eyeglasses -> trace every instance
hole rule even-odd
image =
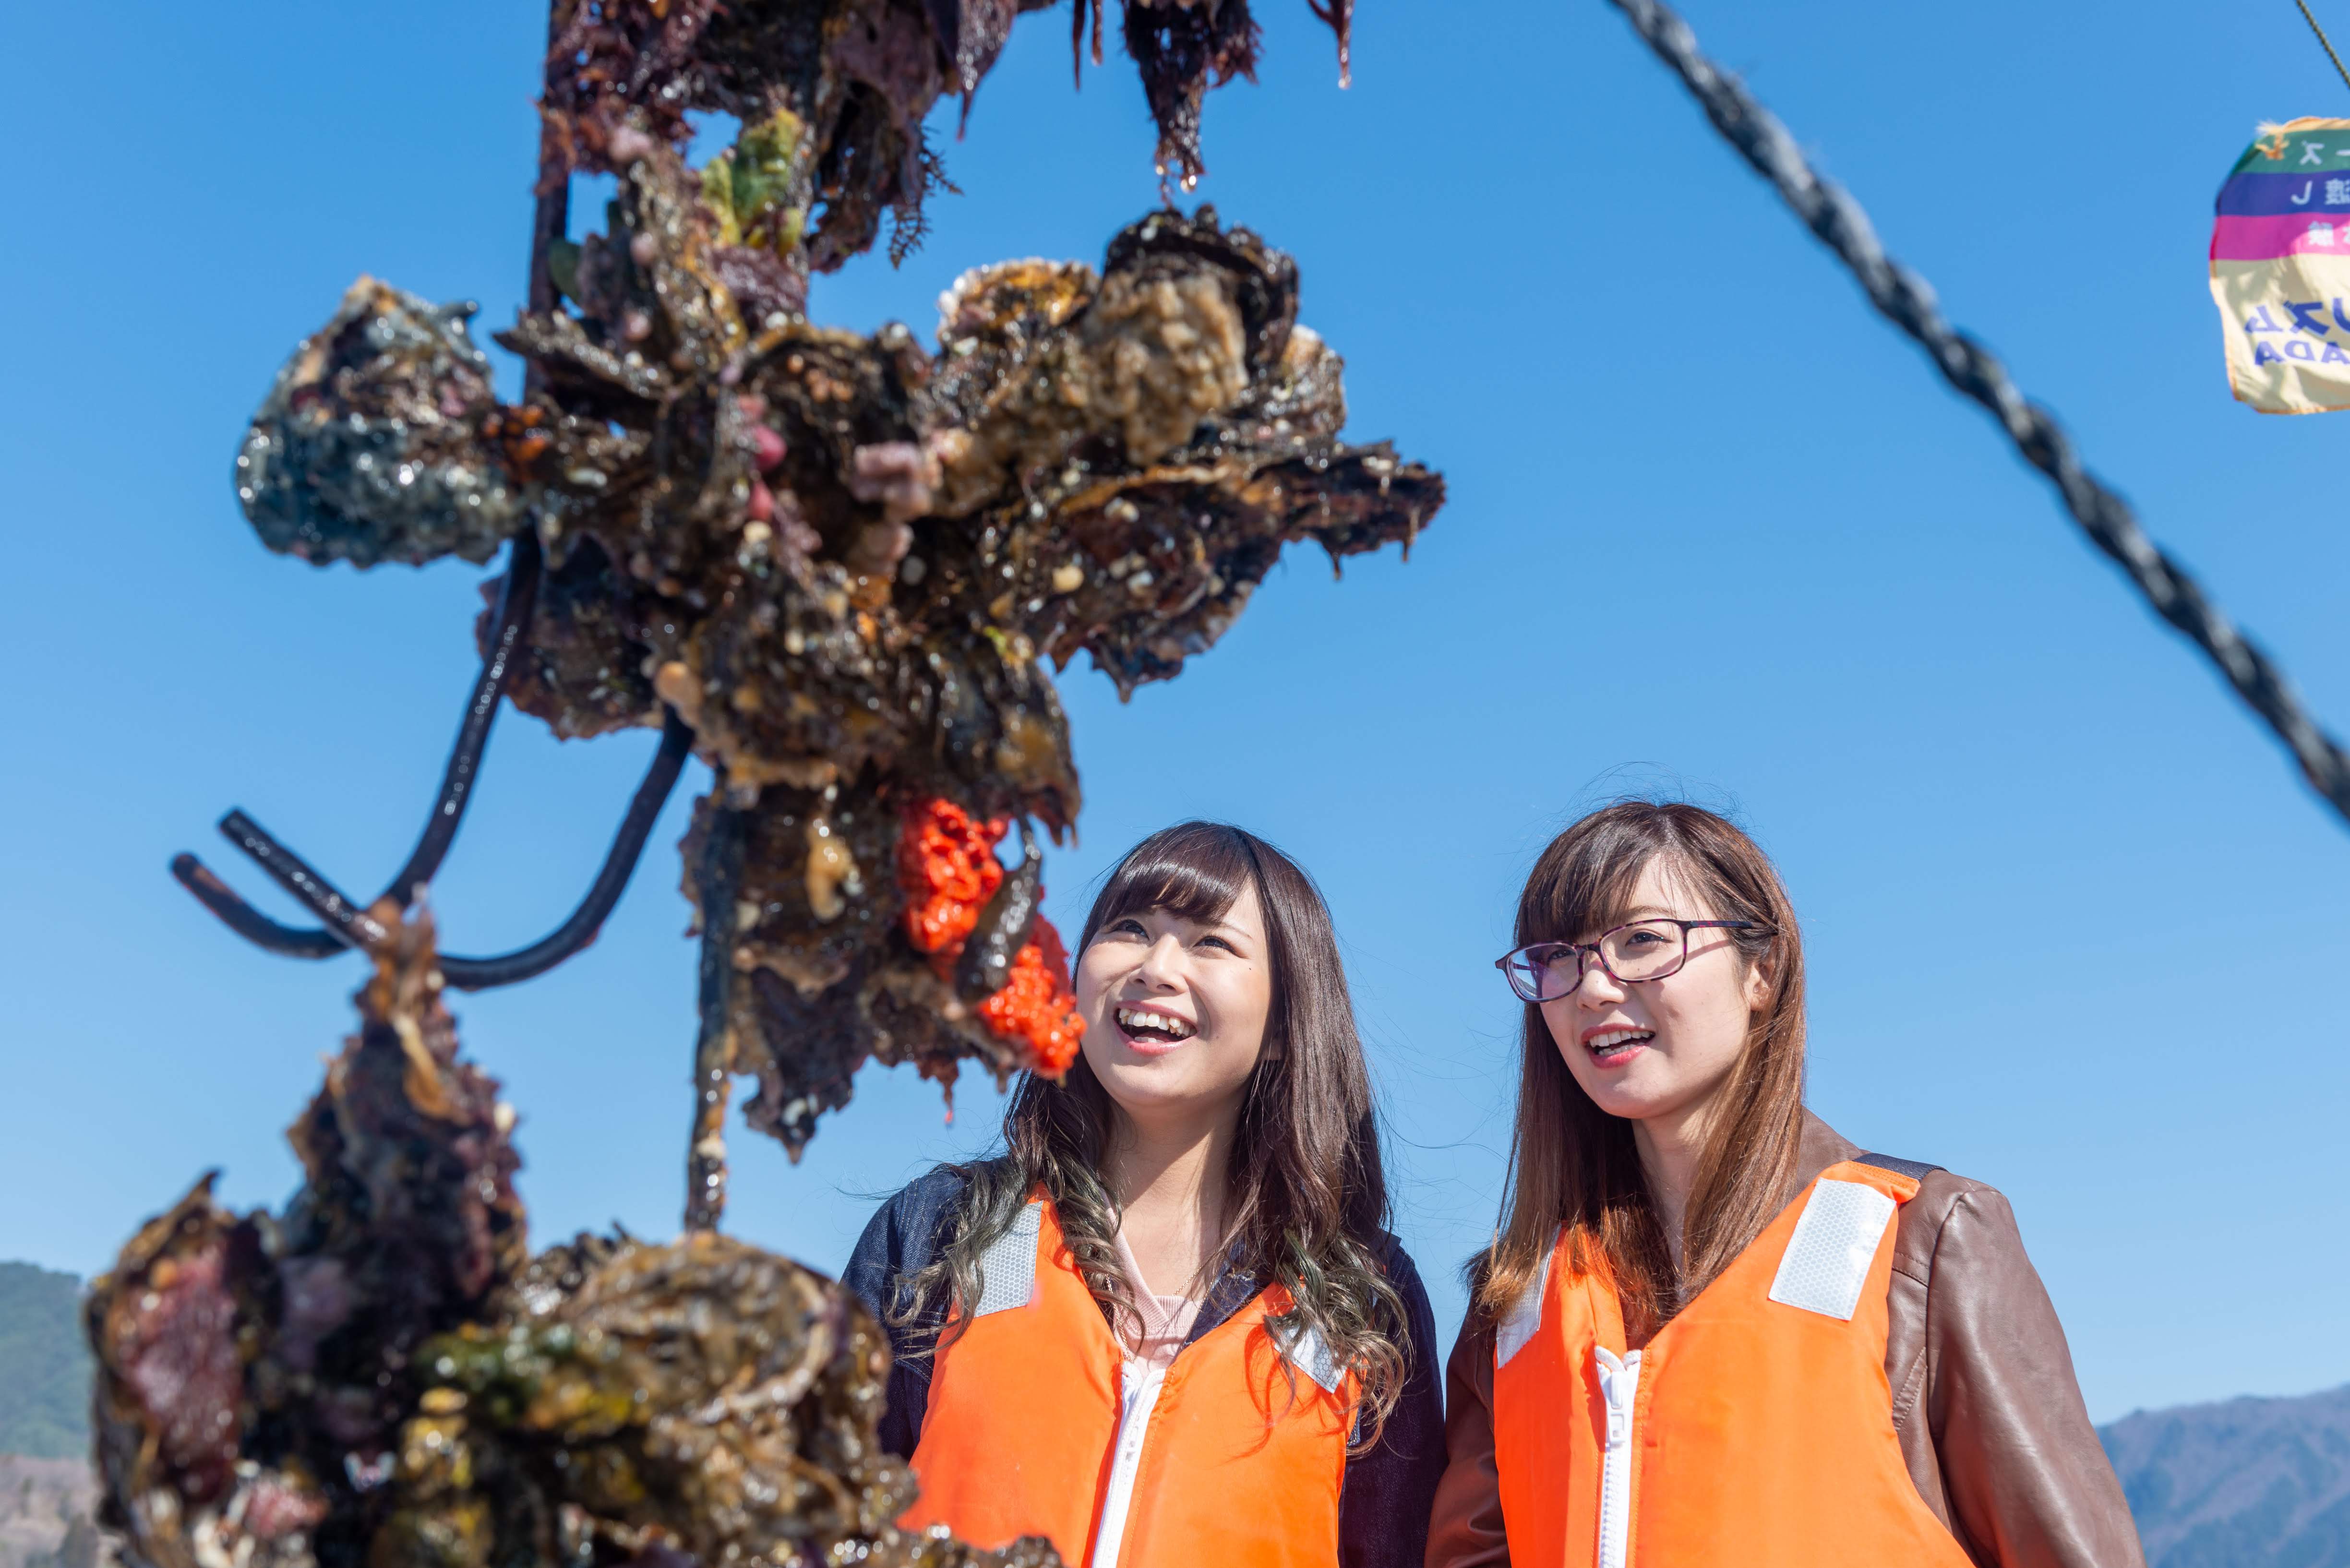
[[[1746,920],[1648,919],[1613,928],[1590,943],[1537,942],[1516,950],[1493,961],[1504,972],[1513,992],[1527,1002],[1540,1003],[1565,998],[1579,988],[1593,957],[1617,983],[1644,983],[1669,977],[1682,969],[1688,959],[1688,933],[1694,929],[1768,930],[1762,923]]]

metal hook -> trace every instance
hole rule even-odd
[[[514,539],[486,652],[458,731],[430,817],[413,850],[380,897],[392,898],[404,908],[419,885],[430,882],[451,847],[465,812],[491,731],[533,613],[542,574],[542,553],[535,531],[525,529]],[[302,928],[277,921],[251,908],[192,854],[181,854],[172,861],[172,875],[206,908],[249,942],[283,956],[314,961],[332,957],[351,944],[343,932],[348,921],[322,912],[326,927]],[[328,884],[240,812],[232,812],[220,827],[282,882],[279,868],[296,873],[322,888]],[[302,888],[286,883],[298,896],[311,901]]]

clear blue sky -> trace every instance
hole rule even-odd
[[[1238,819],[1300,857],[1335,906],[1388,1116],[1403,1234],[1457,1322],[1455,1268],[1492,1222],[1516,1012],[1490,966],[1531,856],[1583,803],[1655,784],[1732,806],[1781,860],[1814,955],[1812,1103],[1864,1145],[1942,1163],[2005,1189],[2068,1326],[2093,1413],[2346,1381],[2350,841],[2196,656],[2139,607],[1978,413],[1946,392],[1598,3],[1363,4],[1351,92],[1301,0],[1264,0],[1263,78],[1211,101],[1205,196],[1298,257],[1306,319],[1347,357],[1353,425],[1446,471],[1453,501],[1411,557],[1361,560],[1336,585],[1315,555],[1280,569],[1222,646],[1127,706],[1089,670],[1062,678],[1088,798],[1081,846],[1049,860],[1050,912],[1073,925],[1093,878],[1139,834],[1193,813]],[[0,905],[0,1253],[87,1273],[208,1166],[240,1205],[280,1201],[295,1173],[280,1137],[348,1023],[354,962],[304,966],[243,948],[173,887],[164,863],[184,846],[229,865],[211,822],[238,804],[352,885],[378,883],[417,830],[473,666],[473,568],[316,570],[258,547],[231,498],[233,449],[277,364],[361,271],[510,320],[524,272],[538,16],[527,4],[362,8],[262,0],[237,7],[17,5],[0,453],[8,482]],[[1762,7],[1695,0],[1690,19],[1870,208],[1888,243],[2073,425],[2089,457],[2341,725],[2350,727],[2350,530],[2340,500],[2344,421],[2262,419],[2229,401],[2204,262],[2212,193],[2259,119],[2350,110],[2293,7],[1991,1],[1956,10],[1814,0]],[[619,1219],[641,1234],[672,1231],[681,1201],[693,961],[676,883],[683,791],[600,944],[545,981],[460,1002],[466,1040],[523,1109],[526,1191],[541,1239]],[[931,328],[935,294],[965,265],[1020,254],[1087,257],[1155,200],[1149,122],[1123,61],[1071,91],[1064,13],[1026,19],[980,97],[927,247],[899,272],[870,257],[817,288],[819,319]],[[585,887],[653,737],[564,745],[510,712],[437,900],[452,950],[492,950],[540,935]],[[742,1134],[730,1224],[757,1241],[837,1267],[877,1195],[992,1132],[998,1097],[967,1078],[950,1128],[931,1085],[871,1070],[799,1167]],[[1610,671],[1664,649],[1666,675],[1626,691]]]

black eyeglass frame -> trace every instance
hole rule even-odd
[[[1689,932],[1700,929],[1721,929],[1738,930],[1772,930],[1765,922],[1740,919],[1684,919],[1654,916],[1611,928],[1588,943],[1546,941],[1526,944],[1492,961],[1503,973],[1514,995],[1534,1005],[1573,996],[1587,976],[1591,960],[1596,959],[1604,971],[1618,985],[1649,983],[1673,976],[1685,967],[1689,955]],[[1633,981],[1619,976],[1607,961],[1601,948],[1609,937],[1636,926],[1675,925],[1681,932],[1680,957],[1670,969]],[[1578,956],[1576,981],[1555,996],[1530,996],[1520,984],[1512,961],[1527,960],[1526,968],[1538,969],[1528,955],[1571,952]]]

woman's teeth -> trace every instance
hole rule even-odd
[[[1191,1038],[1196,1032],[1195,1026],[1186,1021],[1151,1011],[1122,1007],[1117,1010],[1116,1016],[1118,1025],[1130,1034],[1151,1037],[1171,1042]]]
[[[1639,1030],[1619,1030],[1607,1032],[1594,1035],[1586,1043],[1586,1048],[1595,1054],[1607,1054],[1633,1044],[1645,1044],[1654,1038],[1653,1032]]]

